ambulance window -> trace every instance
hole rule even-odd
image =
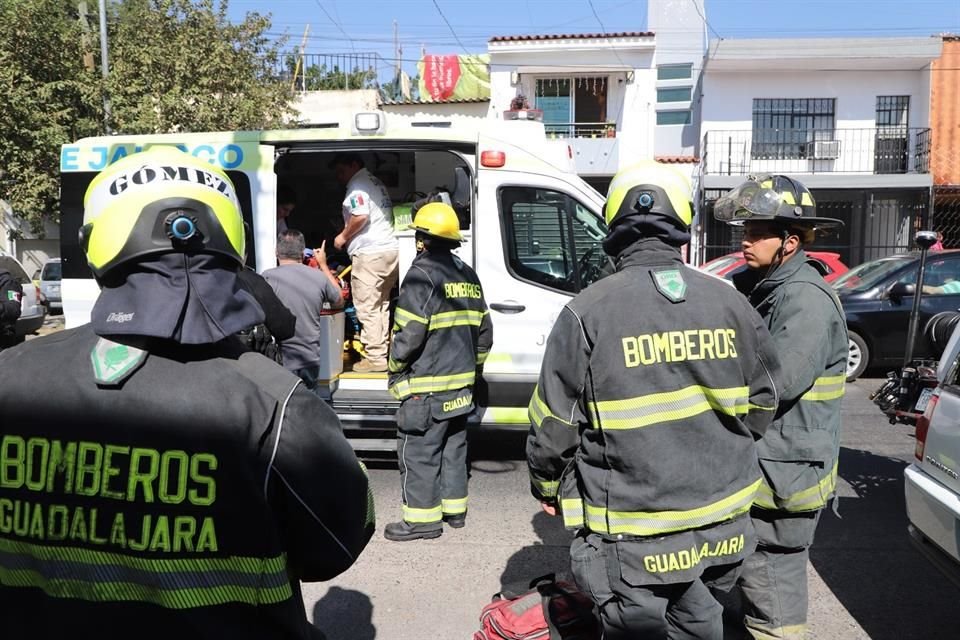
[[[561,291],[575,293],[601,277],[601,271],[606,261],[601,245],[606,232],[602,222],[587,208],[566,194],[552,190],[523,187],[502,187],[499,194],[500,207],[505,233],[505,248],[509,270],[518,278]]]

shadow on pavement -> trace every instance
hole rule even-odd
[[[938,573],[908,542],[903,481],[904,461],[842,446],[840,451],[839,474],[855,491],[856,497],[842,497],[839,504],[840,520],[828,508],[822,516],[810,557],[814,568],[840,602],[873,640],[912,638],[957,638],[960,625],[960,611],[955,604],[959,595],[956,588]]]
[[[527,589],[530,582],[546,574],[555,573],[558,579],[571,580],[569,548],[573,537],[572,532],[564,530],[561,517],[552,517],[539,510],[532,518],[532,525],[540,541],[519,550],[508,559],[500,580],[502,590],[508,589],[522,591]]]
[[[369,597],[363,593],[334,586],[329,589],[326,595],[315,604],[313,612],[314,627],[322,633],[316,640],[373,640],[377,637],[376,629],[372,623],[373,605]]]

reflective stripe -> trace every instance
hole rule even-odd
[[[553,414],[545,402],[540,396],[539,383],[535,388],[528,409],[530,422],[538,428],[542,427],[543,420],[550,417],[567,426],[574,426],[569,422],[564,420]]]
[[[491,422],[495,424],[526,425],[530,424],[528,409],[520,407],[487,407],[484,412],[482,422]]]
[[[396,326],[404,327],[411,321],[427,325],[428,323],[427,319],[416,315],[397,306],[394,317]]]
[[[846,374],[842,374],[834,376],[826,376],[818,378],[813,385],[800,399],[806,401],[827,401],[842,398],[845,392]]]
[[[766,509],[781,510],[792,512],[799,512],[816,510],[825,507],[830,496],[835,490],[838,471],[838,460],[834,465],[830,473],[813,486],[803,489],[779,500],[779,505],[771,487],[764,481],[759,491],[755,501],[756,506]]]
[[[683,511],[636,512],[609,511],[605,507],[586,504],[586,527],[593,532],[609,534],[623,534],[643,536],[653,536],[702,527],[732,519],[749,511],[761,482],[757,481],[727,497],[705,506]],[[563,500],[565,514],[568,500]]]
[[[390,388],[391,394],[398,399],[403,399],[411,395],[461,389],[473,385],[475,378],[475,369],[468,372],[442,376],[420,376],[401,380]]]
[[[406,362],[399,360],[397,360],[392,357],[388,358],[388,368],[390,372],[395,373],[402,371],[406,366]]]
[[[170,609],[186,609],[234,603],[253,605],[280,603],[293,597],[284,555],[271,558],[242,557],[157,559],[71,547],[52,547],[11,540],[0,540],[0,584],[5,586],[39,588],[52,597],[71,598],[94,602],[144,602]]]
[[[483,365],[486,361],[489,355],[489,352],[478,352],[476,359],[476,363],[479,365]]]
[[[591,422],[595,428],[610,429],[633,429],[692,417],[708,411],[715,411],[732,416],[746,414],[751,408],[749,401],[749,390],[747,386],[718,389],[694,385],[676,391],[651,394],[628,399],[593,402],[589,404]]]
[[[466,513],[467,509],[467,497],[457,499],[442,499],[442,514],[455,515]]]
[[[753,640],[771,640],[802,639],[806,637],[807,624],[803,624],[775,627],[766,626],[755,619],[748,618],[744,620],[744,624]]]
[[[569,528],[580,528],[584,526],[584,514],[582,501],[578,499],[563,499],[560,504],[564,522],[564,527]]]
[[[442,521],[442,509],[440,505],[430,508],[415,508],[404,505],[402,507],[402,517],[406,522],[415,523],[432,523]]]
[[[486,311],[461,310],[440,313],[431,316],[429,323],[429,330],[433,330],[458,326],[480,326],[483,318],[488,312]]]
[[[559,488],[559,481],[550,481],[537,479],[531,476],[531,482],[538,490],[543,497],[548,498],[552,498],[556,496]]]

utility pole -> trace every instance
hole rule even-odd
[[[103,94],[104,106],[104,120],[105,130],[107,134],[113,134],[111,123],[112,118],[109,94],[106,84],[109,74],[107,34],[106,9],[105,0],[99,0],[99,20],[101,47],[101,61],[102,75],[104,82]]]
[[[81,29],[81,42],[83,66],[88,72],[93,72],[95,68],[93,53],[91,49],[90,29],[88,19],[88,12],[86,0],[79,0],[78,5],[79,22]]]

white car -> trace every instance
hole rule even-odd
[[[6,270],[22,285],[23,295],[21,302],[21,315],[16,324],[15,332],[18,341],[22,341],[26,335],[36,332],[43,324],[46,314],[46,310],[42,303],[39,289],[30,278],[21,263],[11,256],[4,254],[0,254],[0,267]]]
[[[937,388],[923,390],[914,409],[924,414],[917,420],[915,461],[905,469],[905,497],[911,543],[955,584],[960,585],[960,385],[960,331],[955,329],[939,361],[937,372]]]

